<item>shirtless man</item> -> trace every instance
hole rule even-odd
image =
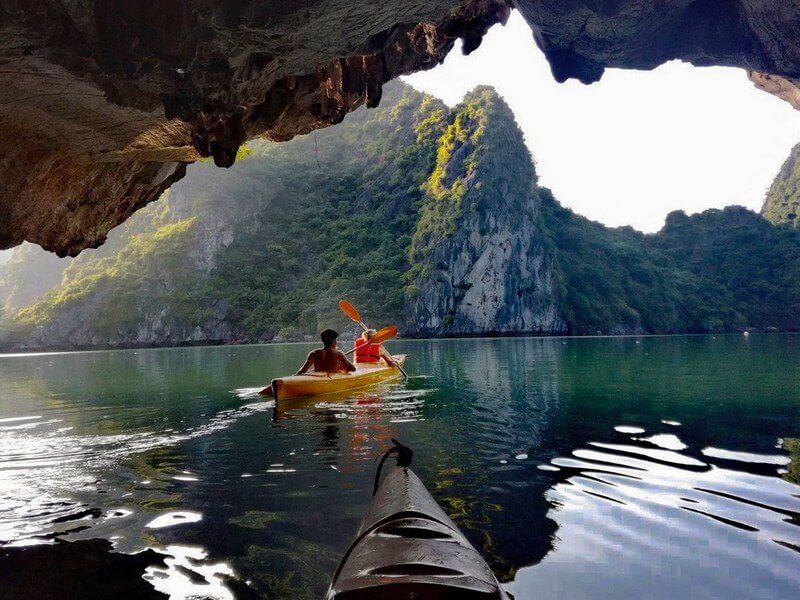
[[[326,329],[321,334],[321,339],[323,344],[323,348],[314,350],[310,352],[304,364],[295,375],[301,375],[309,371],[312,366],[315,372],[332,373],[345,371],[350,372],[357,370],[355,366],[343,353],[337,349],[337,343],[338,333],[331,329]]]

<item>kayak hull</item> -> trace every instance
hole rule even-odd
[[[374,365],[357,364],[357,370],[352,373],[313,373],[283,377],[272,380],[271,386],[273,397],[277,400],[282,400],[340,392],[363,387],[394,379],[401,375],[400,369],[396,367],[390,367],[382,362]],[[402,366],[406,359],[406,355],[396,355],[397,362]]]
[[[405,600],[508,600],[512,597],[504,590],[485,561],[435,501],[416,475],[407,467],[392,466],[388,471],[375,495],[353,543],[348,550],[334,576],[326,598],[330,600],[375,600],[380,599]]]

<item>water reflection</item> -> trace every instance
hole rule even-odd
[[[420,474],[438,501],[487,559],[502,581],[512,580],[517,566],[537,562],[552,548],[556,525],[547,515],[549,507],[543,495],[549,483],[547,476],[535,468],[535,457],[554,457],[561,444],[549,434],[560,410],[559,375],[562,347],[559,340],[537,339],[518,340],[500,339],[496,340],[454,340],[444,344],[423,345],[419,354],[421,363],[430,366],[437,388],[426,408],[428,427],[412,432],[410,440],[414,448],[435,449],[433,456],[421,458]],[[431,437],[421,439],[420,432]]]
[[[746,345],[739,338],[557,339],[458,340],[394,342],[393,350],[409,352],[410,379],[348,394],[281,403],[264,402],[256,393],[273,377],[292,370],[308,352],[308,346],[185,349],[0,358],[0,538],[9,545],[62,539],[74,544],[76,561],[90,555],[89,538],[113,540],[115,552],[104,546],[110,565],[134,565],[152,588],[182,598],[200,590],[215,597],[319,598],[370,501],[375,456],[395,437],[414,447],[416,469],[436,498],[519,597],[703,596],[776,597],[798,587],[798,450],[800,382],[787,375],[800,359],[800,346],[793,336],[751,336]],[[149,563],[117,561],[117,552],[135,552],[150,548]],[[39,561],[65,544],[56,544],[35,558]]]
[[[314,444],[315,454],[323,463],[340,469],[361,468],[360,462],[373,459],[381,450],[391,445],[391,438],[399,434],[395,424],[416,422],[424,419],[423,412],[426,397],[434,390],[428,389],[414,389],[411,383],[386,383],[366,389],[314,397],[294,399],[276,404],[273,410],[273,424],[280,426],[282,421],[301,420],[311,425],[312,439],[308,441]]]
[[[20,548],[0,547],[0,597],[4,600],[35,598],[39,600],[62,600],[66,598],[91,598],[95,600],[116,600],[120,598],[135,598],[139,600],[163,600],[167,598],[142,577],[146,569],[166,566],[166,556],[152,550],[147,550],[131,555],[113,552],[111,541],[96,539],[78,541],[66,544]]]
[[[204,548],[188,546],[170,545],[165,548],[166,555],[163,561],[163,566],[147,566],[143,578],[151,583],[156,590],[175,600],[195,600],[199,598],[212,598],[222,600],[234,600],[237,596],[226,586],[226,582],[234,576],[233,570],[224,562],[212,564],[204,562],[208,555]]]
[[[675,433],[658,432],[644,438],[631,435],[633,428],[614,428],[629,439],[612,442],[592,442],[550,462],[555,482],[546,495],[561,531],[554,551],[539,565],[521,570],[509,589],[523,597],[598,597],[645,596],[653,598],[718,597],[725,591],[735,597],[792,597],[800,587],[800,570],[788,566],[799,559],[790,552],[800,552],[800,499],[798,488],[777,477],[788,460],[784,454],[758,455],[715,448],[691,448]]]
[[[74,500],[76,495],[83,497],[100,494],[121,495],[120,488],[103,475],[126,458],[162,447],[170,447],[193,439],[211,435],[228,427],[236,420],[272,408],[269,402],[261,402],[218,412],[201,425],[180,430],[169,428],[156,432],[121,433],[109,435],[73,435],[73,427],[61,427],[62,419],[39,420],[0,429],[0,543],[23,540],[57,532],[61,523],[86,518],[87,503]],[[176,481],[194,481],[195,477],[176,473],[171,477]]]

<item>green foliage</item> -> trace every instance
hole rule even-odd
[[[787,227],[776,227],[751,211],[738,207],[707,211],[690,217],[681,212],[670,213],[661,232],[647,236],[628,228],[608,228],[578,216],[557,204],[548,190],[540,189],[541,218],[540,226],[553,255],[559,283],[560,308],[573,333],[586,334],[630,331],[663,332],[700,332],[735,331],[747,328],[793,330],[800,329],[800,233]]]
[[[492,88],[480,86],[465,96],[464,101],[452,110],[450,122],[437,142],[435,166],[423,186],[426,196],[413,234],[409,251],[409,260],[412,265],[423,264],[430,260],[433,250],[459,229],[460,220],[465,211],[477,212],[501,198],[506,201],[518,201],[529,196],[535,182],[535,174],[530,156],[524,145],[522,135],[514,120],[513,113]]]
[[[661,233],[647,236],[630,228],[606,228],[562,208],[547,189],[537,187],[535,167],[509,108],[491,88],[478,87],[451,111],[438,100],[397,83],[386,86],[381,108],[350,113],[342,124],[279,144],[256,142],[247,145],[233,169],[222,171],[201,162],[161,200],[146,207],[113,232],[105,245],[61,264],[43,253],[21,253],[0,268],[0,298],[13,318],[0,321],[0,344],[8,345],[33,333],[63,335],[66,327],[83,327],[89,344],[102,345],[105,340],[137,340],[137,333],[157,322],[183,340],[188,332],[219,325],[222,339],[256,341],[313,334],[325,327],[350,325],[336,305],[341,297],[354,302],[372,325],[403,324],[405,302],[420,296],[447,268],[447,249],[454,233],[485,221],[499,205],[535,216],[547,263],[552,266],[559,310],[571,333],[672,332],[736,331],[746,327],[800,330],[800,232],[788,226],[775,226],[750,211],[734,207],[693,216],[671,213]],[[24,276],[38,264],[47,275],[40,285],[29,285]]]
[[[258,158],[245,167],[247,182],[268,189],[271,182],[281,181],[280,190],[271,203],[280,209],[265,211],[251,230],[238,234],[233,243],[218,256],[218,264],[207,280],[205,294],[228,304],[230,318],[241,325],[246,338],[270,337],[275,334],[312,334],[329,325],[344,326],[346,322],[335,303],[344,296],[352,301],[376,324],[400,322],[403,313],[404,271],[408,268],[406,254],[423,194],[421,187],[431,170],[436,144],[445,123],[446,107],[439,101],[400,85],[387,87],[382,107],[371,111],[361,110],[349,116],[345,123],[334,131],[323,130],[282,145],[264,144],[253,148]],[[248,193],[240,188],[233,193]]]
[[[196,218],[191,218],[162,225],[154,231],[130,235],[119,252],[112,256],[70,265],[64,283],[30,306],[22,309],[16,314],[15,322],[24,329],[49,323],[55,316],[91,302],[93,310],[91,324],[97,335],[110,336],[117,331],[136,327],[141,321],[142,302],[146,302],[178,311],[184,309],[187,302],[194,306],[197,302],[187,299],[185,292],[189,285],[190,272],[186,258],[192,238],[190,234]],[[172,276],[183,274],[183,290],[165,290],[159,283],[159,272],[168,272]]]
[[[797,144],[792,150],[772,184],[766,196],[762,210],[762,214],[771,222],[777,224],[787,223],[796,226],[800,226],[800,144]]]
[[[784,447],[789,454],[790,460],[785,479],[795,484],[800,485],[800,438],[788,438],[784,440]]]

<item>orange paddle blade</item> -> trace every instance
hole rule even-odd
[[[340,300],[339,305],[340,309],[352,320],[359,323],[361,322],[360,315],[356,308],[352,304],[346,300]]]
[[[383,328],[377,331],[374,336],[370,340],[370,344],[379,344],[383,342],[393,338],[397,336],[398,331],[397,327],[392,325]]]

